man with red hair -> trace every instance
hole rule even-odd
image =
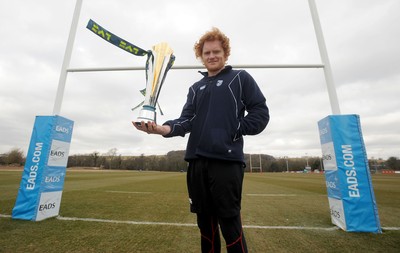
[[[180,117],[174,120],[170,120],[161,125],[157,125],[153,122],[142,122],[138,124],[133,123],[137,129],[151,134],[158,134],[165,137],[182,136],[190,132],[185,158],[188,163],[187,182],[191,212],[196,213],[198,226],[201,234],[201,244],[202,252],[221,252],[221,244],[219,230],[220,226],[229,253],[238,252],[243,253],[248,251],[243,231],[240,212],[245,163],[243,148],[243,135],[256,135],[263,131],[269,122],[269,112],[264,95],[251,75],[244,70],[233,70],[231,66],[226,65],[230,52],[229,38],[218,29],[214,28],[201,37],[194,47],[196,57],[200,59],[208,71],[200,73],[204,76],[189,88],[187,99]]]

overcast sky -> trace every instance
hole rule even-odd
[[[193,52],[193,45],[200,36],[214,26],[219,28],[230,38],[232,49],[228,64],[234,65],[255,64],[320,64],[321,60],[307,0],[235,0],[203,1],[153,0],[139,1],[117,0],[83,0],[70,68],[113,67],[145,67],[145,57],[136,57],[106,42],[85,28],[88,20],[92,19],[115,34],[146,50],[156,43],[167,41],[173,49],[176,57],[175,66],[200,65]],[[316,0],[342,114],[360,114],[363,134],[369,158],[386,158],[400,155],[400,0]],[[0,154],[16,148],[27,151],[36,115],[52,115],[60,73],[76,1],[46,0],[0,1]],[[165,154],[169,151],[186,149],[187,137],[164,138],[139,132],[131,124],[139,112],[130,110],[144,99],[138,91],[145,86],[145,71],[120,71],[112,72],[69,73],[60,115],[74,121],[74,131],[69,154],[105,153],[113,147],[122,155]],[[245,152],[269,154],[278,157],[321,156],[317,122],[332,113],[323,72],[316,69],[246,69],[258,83],[267,99],[272,120],[261,135],[245,137]],[[159,100],[165,116],[158,115],[158,123],[179,117],[189,86],[202,77],[194,70],[170,70],[163,86]]]

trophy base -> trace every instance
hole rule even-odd
[[[145,105],[140,111],[139,115],[135,122],[135,124],[140,126],[142,121],[144,121],[147,125],[147,122],[156,122],[156,116],[155,107]]]

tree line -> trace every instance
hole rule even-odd
[[[96,151],[89,154],[78,154],[69,156],[67,167],[94,167],[103,169],[118,170],[133,170],[156,171],[186,171],[188,165],[184,159],[185,150],[171,151],[164,155],[152,155],[146,156],[142,154],[138,156],[123,156],[118,154],[115,147],[103,155]],[[319,157],[285,158],[278,158],[265,154],[245,154],[246,172],[293,172],[302,171],[307,168],[312,171],[323,171],[322,159]],[[400,160],[396,157],[391,157],[387,160],[377,159],[369,159],[369,166],[372,172],[376,172],[383,169],[394,170],[400,170]],[[0,155],[0,165],[10,165],[23,166],[25,162],[24,154],[20,149],[14,148],[8,152]]]

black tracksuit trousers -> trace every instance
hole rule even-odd
[[[226,161],[213,159],[201,158],[189,162],[187,177],[187,181],[189,196],[191,207],[191,211],[197,214],[197,222],[201,235],[201,247],[203,253],[221,253],[220,229],[225,240],[228,253],[247,253],[247,248],[242,226],[240,213],[241,205],[241,197],[244,172],[243,164],[239,162]]]

